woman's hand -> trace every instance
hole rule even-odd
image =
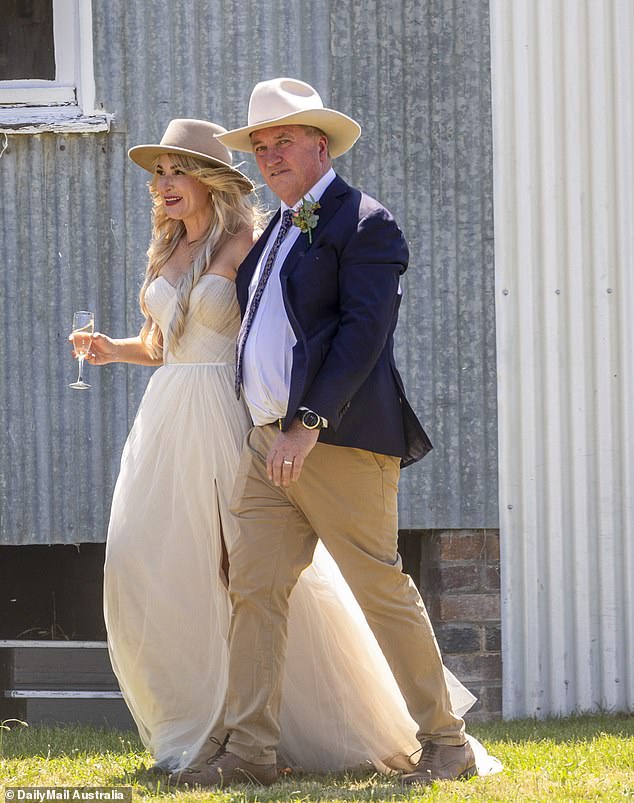
[[[105,334],[95,332],[92,339],[90,349],[85,359],[91,364],[99,366],[118,361],[117,355],[118,349],[116,342]],[[77,358],[76,350],[72,349],[72,357]],[[72,335],[68,338],[72,347],[73,343]]]
[[[86,360],[92,365],[99,366],[114,363],[127,363],[155,367],[161,366],[163,362],[162,355],[156,359],[150,355],[140,336],[130,338],[116,339],[95,331]],[[72,356],[77,357],[76,353],[73,349]],[[72,346],[72,336],[69,336],[69,340]]]
[[[110,337],[97,331],[93,336],[90,350],[87,356],[87,361],[93,365],[103,365],[119,361],[118,356],[118,344]]]

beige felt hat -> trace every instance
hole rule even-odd
[[[232,166],[232,155],[228,148],[216,138],[216,135],[226,133],[226,129],[214,123],[196,119],[178,118],[170,121],[159,144],[148,144],[135,146],[129,149],[128,154],[131,160],[149,172],[154,172],[155,159],[162,153],[171,153],[187,155],[206,161],[211,165],[229,168],[247,193],[255,188],[248,177]]]
[[[216,135],[219,140],[232,149],[242,151],[252,151],[250,134],[255,131],[284,124],[307,125],[319,128],[328,136],[330,153],[333,158],[341,155],[350,149],[360,136],[361,128],[357,122],[340,112],[324,107],[321,97],[312,86],[302,81],[285,77],[259,82],[253,89],[249,104],[247,126]]]

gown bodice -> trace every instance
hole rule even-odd
[[[164,355],[165,364],[192,363],[233,363],[235,356],[235,343],[240,324],[240,314],[233,280],[218,274],[203,274],[192,290],[183,333],[179,342],[173,350],[168,343]],[[149,286],[146,292],[145,301],[152,316],[162,331],[164,342],[176,307],[177,289],[160,275]]]

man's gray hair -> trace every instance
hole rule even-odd
[[[316,138],[322,136],[326,138],[327,144],[327,154],[329,159],[331,158],[329,140],[328,135],[321,129],[315,126],[307,125],[301,125],[302,128],[309,134]]]

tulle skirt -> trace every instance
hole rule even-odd
[[[152,376],[124,449],[113,498],[106,553],[104,601],[109,648],[113,667],[144,744],[161,764],[175,770],[191,764],[212,733],[223,738],[222,720],[227,678],[230,605],[222,564],[222,540],[230,544],[236,536],[236,526],[228,507],[242,442],[250,423],[246,409],[233,393],[233,366],[221,364],[163,365]],[[415,727],[389,667],[359,607],[328,551],[319,543],[312,565],[304,571],[291,596],[287,663],[283,683],[280,758],[292,767],[315,771],[336,771],[370,762],[381,770],[411,767],[408,756],[418,750]],[[470,708],[475,698],[446,670],[454,710],[460,715]],[[500,769],[479,744],[473,740],[480,774]]]

